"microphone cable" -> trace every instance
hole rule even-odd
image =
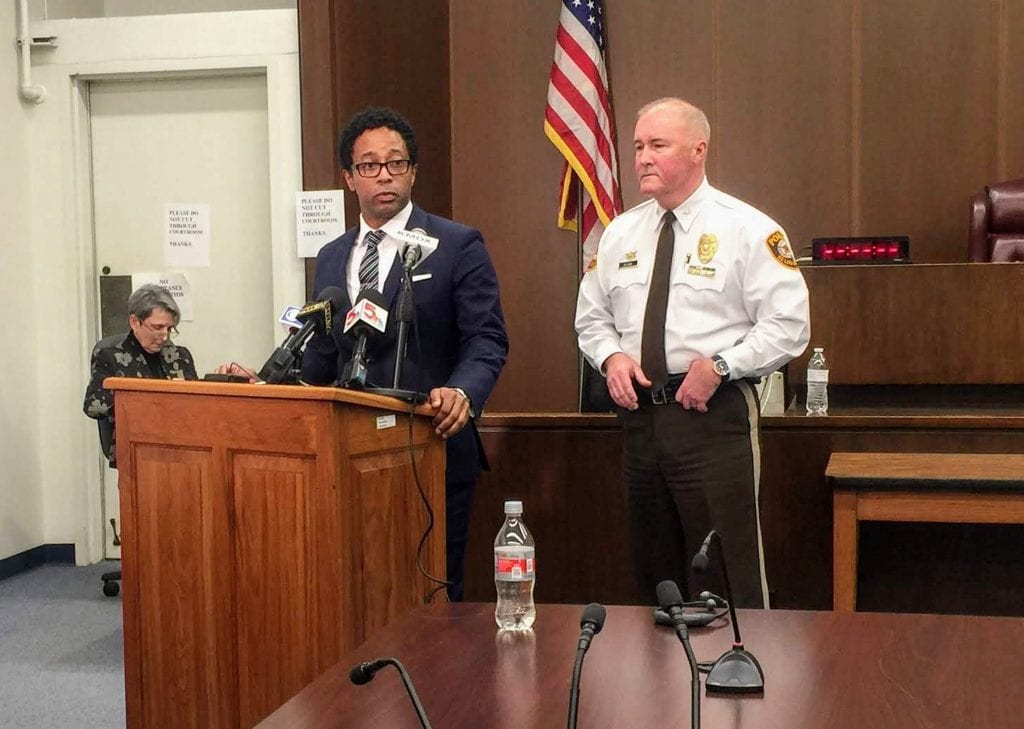
[[[403,271],[403,286],[408,286],[409,304],[412,313],[411,336],[415,343],[417,369],[415,395],[408,411],[408,450],[415,484],[427,515],[427,524],[419,541],[416,552],[416,565],[418,570],[427,580],[436,585],[423,596],[423,604],[431,604],[436,594],[455,584],[437,577],[429,573],[423,564],[423,553],[428,539],[433,530],[435,522],[433,509],[420,479],[416,462],[416,451],[414,441],[414,428],[416,404],[423,392],[423,362],[417,315],[413,293],[411,271]]]

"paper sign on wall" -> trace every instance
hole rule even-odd
[[[169,290],[180,310],[182,321],[193,321],[193,299],[190,284],[185,274],[181,273],[133,273],[132,278],[132,291],[137,290],[142,284],[157,284]]]
[[[344,215],[344,199],[342,190],[327,190],[323,191],[301,191],[296,193],[296,235],[298,255],[301,259],[316,257],[322,246],[343,234],[345,230]]]
[[[193,267],[210,267],[210,204],[167,203],[165,207],[165,265],[178,268]]]

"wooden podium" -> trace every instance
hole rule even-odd
[[[379,628],[419,603],[433,586],[416,568],[416,549],[429,519],[414,478],[414,469],[434,513],[434,526],[423,552],[424,568],[434,576],[445,577],[445,443],[433,433],[428,409],[420,407],[412,417],[406,404],[389,398],[338,389],[111,378],[104,385],[115,391],[121,522],[127,729],[244,729],[253,726]]]

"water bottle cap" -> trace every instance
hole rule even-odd
[[[516,500],[510,500],[504,502],[504,513],[507,515],[521,515],[523,512],[523,506],[522,501]]]
[[[813,350],[815,352],[823,352],[823,347],[814,347]]]

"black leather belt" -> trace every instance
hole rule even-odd
[[[668,380],[662,388],[657,389],[637,388],[638,395],[638,399],[641,405],[648,404],[659,405],[675,403],[675,395],[685,376],[685,374],[670,375]]]
[[[670,375],[668,380],[662,388],[652,389],[636,387],[639,406],[652,405],[662,405],[675,403],[675,395],[685,377],[685,373],[681,374]],[[733,386],[742,380],[722,381],[721,386]],[[744,378],[753,388],[756,383],[757,379]]]

